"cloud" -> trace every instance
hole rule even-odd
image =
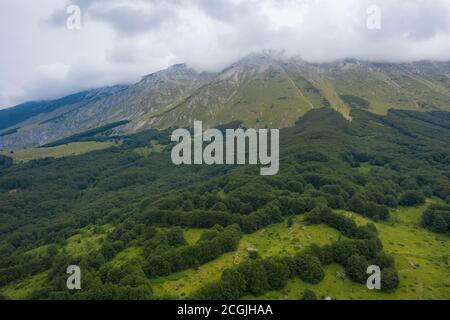
[[[174,20],[178,20],[176,7],[174,7],[172,3],[162,2],[152,2],[135,1],[131,2],[120,2],[115,5],[113,3],[109,4],[97,3],[91,7],[90,13],[94,19],[98,19],[107,23],[119,34],[126,36],[134,35],[140,33],[147,33],[158,29]]]
[[[32,99],[52,98],[91,87],[138,81],[141,76],[183,61],[198,70],[216,71],[252,52],[268,49],[284,50],[287,55],[296,55],[313,62],[322,62],[345,58],[395,62],[429,59],[436,60],[450,60],[450,2],[446,0],[434,0],[432,5],[426,0],[197,0],[75,0],[63,2],[59,0],[3,0],[0,15],[0,43],[4,49],[0,53],[0,106],[6,106]],[[82,29],[78,31],[66,30],[66,9],[69,4],[79,5],[82,12]],[[381,30],[367,29],[367,7],[377,5],[381,11]]]

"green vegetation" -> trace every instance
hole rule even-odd
[[[29,277],[23,280],[5,287],[3,288],[2,292],[5,297],[10,300],[25,300],[30,297],[31,294],[44,286],[47,276],[48,275],[44,272]]]
[[[412,206],[424,204],[426,199],[422,193],[415,191],[407,191],[400,196],[399,200],[399,204],[403,206]]]
[[[317,297],[314,291],[307,289],[305,289],[301,297],[303,299],[301,300],[312,301],[317,300]]]
[[[219,225],[210,231],[206,231],[202,234],[201,238],[196,244],[183,246],[167,250],[164,252],[150,253],[147,258],[146,273],[149,277],[155,277],[164,276],[179,271],[192,268],[196,268],[218,257],[227,252],[236,250],[241,234],[239,227],[235,226],[231,226],[224,229]],[[184,240],[179,244],[184,244]],[[147,251],[153,251],[152,248]]]
[[[362,98],[356,96],[348,95],[341,95],[341,99],[353,109],[361,108],[366,110],[369,109],[370,103],[370,102]]]
[[[0,154],[0,169],[4,169],[9,167],[13,164],[13,160],[11,158]]]
[[[422,226],[434,232],[438,233],[449,234],[450,232],[450,206],[446,205],[432,205],[427,208],[422,216]]]
[[[339,236],[338,232],[326,226],[307,226],[304,222],[300,215],[294,219],[295,222],[292,228],[288,228],[285,222],[275,224],[254,233],[243,236],[236,251],[235,252],[226,254],[210,262],[203,265],[198,269],[192,269],[181,272],[175,273],[169,276],[151,280],[154,292],[157,297],[172,296],[179,298],[190,296],[197,290],[210,282],[218,280],[223,270],[250,259],[248,252],[253,249],[257,250],[259,258],[266,258],[283,255],[292,255],[301,250],[314,243],[321,245],[329,244],[333,240],[337,240]],[[191,232],[190,228],[187,233]]]
[[[284,59],[277,55],[267,54],[254,54],[240,60],[218,73],[199,73],[183,65],[176,65],[145,77],[137,83],[129,86],[117,86],[81,92],[58,100],[28,103],[0,111],[0,144],[9,148],[48,144],[52,147],[56,144],[114,138],[117,134],[125,132],[129,134],[149,128],[166,129],[173,126],[187,127],[195,120],[201,120],[208,126],[216,126],[232,121],[241,121],[248,127],[271,128],[283,128],[293,126],[299,117],[312,110],[324,107],[334,109],[351,121],[353,110],[362,110],[381,115],[387,115],[390,109],[426,112],[450,111],[450,83],[448,79],[450,68],[448,62],[386,63],[374,63],[352,59],[330,63],[312,64],[296,58]]]
[[[3,167],[0,172],[0,293],[8,298],[69,299],[238,298],[300,299],[305,290],[313,290],[318,299],[448,299],[448,235],[434,233],[422,227],[422,215],[429,204],[443,206],[450,194],[450,115],[442,112],[423,113],[393,110],[386,116],[378,116],[362,110],[353,110],[351,123],[332,109],[311,110],[293,127],[281,130],[280,174],[272,177],[259,176],[259,168],[246,166],[173,166],[170,159],[169,130],[160,132],[152,130],[120,138],[122,143],[102,150],[56,159],[48,158],[13,164],[8,157],[2,158]],[[369,291],[363,284],[363,268],[374,262],[383,269],[385,292]],[[65,270],[69,264],[79,265],[83,271],[83,291],[70,293],[65,287]],[[430,205],[433,226],[441,230],[446,211]],[[158,152],[142,152],[156,147]]]
[[[60,145],[56,147],[40,148],[29,148],[17,150],[9,150],[0,152],[0,157],[2,156],[11,157],[17,163],[22,163],[27,162],[38,159],[49,158],[59,158],[78,155],[90,152],[109,148],[118,144],[115,142],[97,142],[93,141],[91,142],[76,142],[68,144]],[[1,158],[0,160],[0,168],[1,166]]]
[[[351,299],[410,299],[414,300],[429,299],[437,299],[441,300],[450,298],[448,276],[448,249],[450,245],[450,239],[445,236],[435,236],[420,227],[421,214],[425,210],[426,206],[414,208],[403,208],[392,211],[392,216],[389,222],[374,223],[378,230],[380,239],[383,243],[384,251],[395,259],[395,266],[399,273],[399,288],[393,293],[383,293],[371,291],[363,284],[357,284],[345,275],[345,267],[335,264],[324,266],[325,276],[323,281],[315,285],[309,284],[299,279],[289,280],[287,286],[281,290],[273,291],[257,297],[257,299],[298,299],[305,289],[314,291],[319,299],[331,298],[340,300]],[[340,213],[355,220],[360,225],[373,222],[353,213],[344,211]],[[379,256],[376,264],[388,268],[392,263],[391,259]],[[255,299],[255,296],[245,296],[246,299]],[[310,226],[307,232],[311,232],[311,228],[316,228],[316,226]]]
[[[118,127],[122,126],[128,123],[128,119],[123,121],[115,122],[107,125],[96,128],[74,135],[42,146],[44,148],[48,148],[55,147],[68,144],[75,142],[90,141],[104,141],[112,139],[111,136],[111,130]]]

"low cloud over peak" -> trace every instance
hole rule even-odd
[[[434,0],[431,5],[429,1],[421,0],[285,0],[76,0],[63,2],[59,0],[2,0],[0,14],[0,39],[3,49],[0,53],[0,106],[4,107],[28,100],[51,98],[90,87],[137,81],[143,75],[182,61],[198,70],[216,71],[251,53],[269,49],[282,50],[291,56],[297,55],[308,61],[325,62],[349,57],[367,60],[398,62],[428,59],[433,60],[450,60],[450,2],[446,0]],[[68,15],[66,10],[69,5],[79,5],[82,15],[80,30],[67,30],[66,25]],[[379,13],[380,19],[376,28],[368,28],[368,20]],[[368,10],[373,4],[378,11]]]

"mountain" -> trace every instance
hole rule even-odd
[[[111,87],[107,87],[85,91],[67,96],[60,99],[50,101],[28,102],[9,109],[0,110],[0,137],[4,137],[6,145],[21,146],[34,145],[52,138],[67,134],[70,130],[70,127],[59,129],[49,124],[62,120],[67,115],[78,111],[86,107],[117,93],[127,89],[129,87],[122,85],[119,85]],[[0,141],[0,147],[4,144]]]
[[[78,108],[93,102],[100,100],[117,92],[126,89],[126,86],[119,86],[109,87],[85,91],[74,94],[52,101],[40,101],[28,102],[9,109],[0,110],[0,130],[13,126],[39,115],[50,114],[63,108],[68,106],[72,106]]]
[[[145,113],[151,114],[180,101],[190,92],[203,84],[207,75],[200,75],[183,65],[177,65],[168,69],[145,77],[138,83],[131,86],[118,86],[112,93],[110,88],[99,89],[100,93],[108,90],[110,94],[104,94],[102,98],[75,104],[69,99],[65,99],[66,103],[59,103],[57,110],[45,109],[40,115],[31,113],[25,121],[0,131],[0,148],[13,147],[21,147],[33,145],[40,145],[112,123],[130,119],[137,119]],[[19,106],[6,111],[10,113],[23,107]],[[134,130],[138,129],[139,123],[134,122]],[[53,105],[55,101],[51,101],[44,104]]]
[[[293,125],[297,119],[312,109],[325,107],[335,109],[349,119],[352,109],[363,109],[382,116],[390,109],[426,111],[450,111],[450,63],[426,61],[400,64],[367,62],[350,59],[331,63],[317,64],[308,63],[298,58],[287,59],[269,53],[265,54],[253,54],[216,73],[200,73],[184,65],[176,65],[164,70],[147,76],[134,85],[100,89],[80,93],[58,100],[46,102],[33,102],[0,112],[0,148],[11,148],[46,144],[60,139],[114,123],[127,123],[113,129],[114,133],[132,133],[151,128],[163,129],[175,126],[188,126],[194,120],[202,120],[208,127],[239,120],[247,126],[260,127],[287,127]]]

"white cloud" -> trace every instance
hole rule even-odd
[[[301,55],[304,59],[316,62],[327,61],[350,57],[371,60],[396,62],[426,59],[450,60],[450,2],[446,0],[434,0],[432,5],[426,0],[196,0],[75,0],[64,3],[59,0],[2,0],[0,15],[0,71],[0,106],[6,106],[32,99],[45,99],[92,87],[137,81],[142,75],[156,71],[175,63],[185,62],[200,70],[218,70],[251,52],[267,49],[285,50],[289,55]],[[81,31],[72,31],[65,29],[66,7],[70,4],[80,5],[83,15]],[[374,4],[382,9],[382,30],[367,30],[367,7]]]

